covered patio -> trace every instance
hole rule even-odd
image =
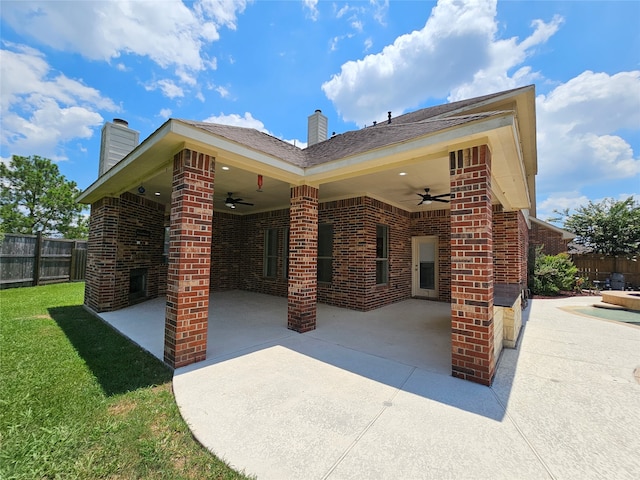
[[[269,323],[251,326],[258,331],[221,338],[226,327],[210,328],[209,319],[242,318],[242,314],[226,314],[224,303],[216,303],[215,292],[246,291],[288,299],[274,317],[278,330],[284,317],[289,329],[302,334],[315,331],[326,305],[366,312],[420,297],[438,300],[447,306],[448,370],[454,376],[486,385],[492,384],[503,343],[506,323],[494,307],[519,310],[518,299],[526,287],[528,218],[535,205],[535,91],[530,86],[399,115],[377,125],[326,137],[326,119],[319,110],[307,118],[309,138],[317,138],[303,149],[253,129],[171,118],[139,145],[132,141],[124,151],[112,138],[117,133],[131,139],[137,135],[122,119],[104,125],[100,177],[78,199],[91,206],[85,306],[95,313],[114,312],[158,296],[164,326],[158,324],[152,335],[164,334],[163,360],[175,369],[216,357],[228,348],[249,348],[275,333]],[[384,316],[386,342],[370,339],[372,320],[365,314],[340,312],[340,327],[356,325],[348,341],[371,342],[373,356],[395,344],[402,353],[415,341],[410,358],[422,359],[424,338],[414,333],[399,341],[395,330],[413,331],[398,324],[403,313]],[[336,342],[347,335],[319,331]],[[271,300],[264,300],[250,313],[262,311]],[[211,291],[214,309],[208,308]]]
[[[317,329],[304,334],[315,341],[338,346],[425,370],[446,375],[450,374],[451,350],[451,313],[449,303],[415,299],[410,299],[368,312],[361,312],[318,303]],[[207,359],[202,365],[219,362],[222,358],[241,356],[300,336],[297,332],[288,329],[286,324],[287,298],[235,290],[212,293],[210,297],[207,345]],[[99,313],[100,318],[162,361],[164,345],[165,298],[157,298],[116,311]]]

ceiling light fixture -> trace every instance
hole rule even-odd
[[[405,172],[401,172],[397,175],[401,176],[405,176],[408,174]]]
[[[222,170],[223,170],[227,171],[231,169],[227,166],[222,166]]]

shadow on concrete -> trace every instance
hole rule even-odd
[[[172,370],[156,358],[133,343],[113,328],[88,312],[81,305],[49,308],[49,314],[63,331],[70,342],[91,371],[107,396],[115,395],[171,381],[173,374]]]
[[[369,312],[356,312],[326,305],[318,305],[318,329],[301,335],[286,329],[286,299],[241,292],[240,297],[254,296],[252,300],[244,299],[240,311],[253,302],[262,305],[262,310],[253,316],[263,316],[272,308],[279,313],[270,317],[280,325],[270,325],[269,335],[258,342],[254,332],[247,334],[251,342],[233,351],[226,350],[222,344],[217,349],[211,335],[220,330],[222,336],[231,334],[233,347],[241,346],[243,322],[254,323],[247,311],[233,313],[233,307],[224,307],[227,318],[221,319],[212,311],[210,317],[210,343],[208,360],[176,370],[179,375],[254,354],[257,362],[269,349],[280,347],[323,363],[385,385],[498,421],[503,419],[519,355],[519,340],[516,349],[504,349],[498,365],[498,372],[501,395],[497,396],[491,388],[451,377],[450,358],[451,350],[449,304],[423,300],[408,300]],[[524,334],[530,306],[523,313],[523,325],[520,337]],[[219,294],[212,304],[221,303],[223,297]],[[252,371],[239,371],[238,375],[253,375]],[[273,305],[274,300],[282,305]],[[217,379],[212,375],[211,382]]]

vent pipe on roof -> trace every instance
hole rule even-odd
[[[388,124],[391,124],[391,113],[393,112],[389,111],[388,114]]]
[[[328,118],[322,114],[321,110],[317,109],[314,113],[308,117],[308,128],[307,147],[321,142],[327,140],[328,128]]]
[[[122,119],[114,118],[112,122],[106,122],[102,129],[101,146],[99,164],[99,176],[103,175],[130,153],[139,144],[139,132],[128,128],[128,122]]]

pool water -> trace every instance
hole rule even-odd
[[[632,324],[640,325],[640,312],[624,310],[608,309],[589,306],[583,307],[571,307],[572,312],[608,320],[612,320]]]

